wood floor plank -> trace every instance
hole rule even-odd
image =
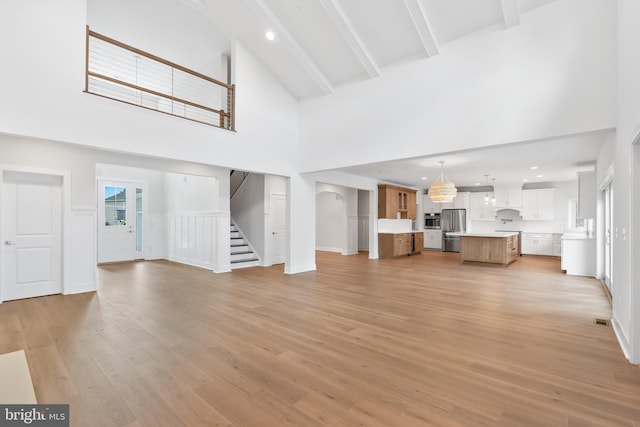
[[[557,258],[525,256],[505,268],[461,263],[457,254],[434,252],[396,259],[369,260],[366,253],[350,256],[318,252],[317,271],[285,276],[281,266],[248,268],[224,274],[164,261],[127,263],[99,266],[99,292],[5,302],[0,305],[0,352],[25,349],[38,402],[71,404],[72,426],[321,426],[607,426],[640,426],[640,367],[627,364],[610,326],[595,325],[594,317],[610,318],[610,304],[596,279],[563,275]]]

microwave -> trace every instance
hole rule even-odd
[[[441,214],[439,213],[426,213],[425,216],[424,228],[427,229],[440,229],[441,227],[440,218],[441,220]]]

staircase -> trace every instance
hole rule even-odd
[[[260,259],[244,236],[237,226],[232,222],[230,225],[230,255],[231,269],[235,269],[256,266],[260,265]]]

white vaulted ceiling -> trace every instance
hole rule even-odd
[[[299,99],[332,93],[337,86],[358,80],[375,78],[384,72],[384,68],[397,62],[423,59],[437,54],[442,46],[455,39],[489,28],[505,31],[518,23],[521,14],[555,0],[309,0],[179,0],[205,15],[220,30],[229,38],[237,38],[274,73],[284,86]],[[264,35],[268,31],[273,31],[276,39],[270,42]]]
[[[526,21],[526,13],[558,0],[233,0],[176,0],[190,7],[204,17],[229,40],[237,39],[263,63],[296,98],[303,100],[333,93],[340,86],[378,77],[395,64],[413,61],[435,60],[441,52],[446,52],[448,43],[481,31],[506,32]],[[425,189],[439,174],[439,160],[444,160],[446,175],[459,185],[470,186],[483,182],[486,173],[500,185],[519,185],[526,181],[530,183],[576,179],[576,171],[592,170],[601,145],[608,131],[603,131],[463,152],[447,153],[430,157],[396,160],[341,168],[343,172]],[[276,35],[272,42],[264,36],[268,30]],[[539,166],[538,170],[530,170],[531,166]]]

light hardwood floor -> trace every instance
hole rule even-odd
[[[222,274],[163,261],[100,266],[98,293],[43,297],[0,304],[0,354],[25,348],[39,403],[70,403],[72,426],[455,426],[640,426],[640,367],[627,364],[610,327],[594,324],[595,317],[610,318],[608,301],[597,280],[561,275],[557,258],[523,257],[507,267],[461,264],[457,254],[430,252],[400,259],[368,260],[365,252],[351,257],[319,252],[316,272],[284,276],[281,266],[245,269]]]

